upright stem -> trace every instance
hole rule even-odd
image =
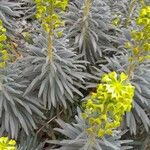
[[[135,69],[135,67],[136,67],[134,62],[131,62],[127,69],[127,73],[129,81],[132,77],[132,75]]]
[[[132,59],[133,59],[130,63],[127,69],[128,79],[130,80],[132,77],[132,75],[138,64],[139,58],[141,56],[142,56],[143,51],[141,47],[140,49],[139,52],[140,50],[139,54],[135,55],[136,54],[132,54]],[[125,23],[125,27],[127,27],[129,25],[130,21],[130,16],[133,10],[134,5],[137,0],[131,0],[129,11],[129,13],[127,19]],[[142,6],[144,6],[145,5],[144,0],[139,0]],[[140,46],[144,44],[142,43],[144,43],[146,39],[144,39],[143,41],[142,39]]]
[[[49,32],[48,37],[48,56],[49,60],[52,60],[53,54],[53,37],[51,33],[52,32]]]
[[[48,51],[47,49],[48,53],[48,56],[49,60],[52,60],[53,54],[53,20],[51,17],[51,20],[49,24],[49,30],[50,28],[48,35]],[[53,4],[53,2],[50,3],[49,15],[52,16],[54,11]]]
[[[82,31],[85,36],[86,29],[87,29],[89,25],[87,20],[89,15],[89,13],[91,9],[93,1],[94,0],[84,0],[83,11],[83,17],[82,30]]]
[[[83,13],[84,17],[87,17],[89,14],[90,10],[92,6],[93,0],[85,0],[84,3],[84,8]]]
[[[133,61],[130,62],[130,66],[129,64],[127,71],[128,77],[130,80],[132,76],[132,74],[138,65],[140,64],[139,59],[142,55],[143,56],[144,51],[142,47],[143,44],[146,43],[146,38],[144,38],[141,42],[140,40],[140,44],[138,45],[140,45],[139,49],[139,53],[137,54],[132,53],[132,57]]]

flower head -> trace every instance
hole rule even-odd
[[[104,74],[102,78],[102,83],[99,84],[95,93],[92,93],[90,97],[84,104],[85,111],[83,114],[83,116],[87,121],[89,125],[90,131],[93,129],[93,132],[97,132],[95,134],[100,137],[104,136],[106,134],[112,134],[113,129],[119,127],[122,120],[122,117],[126,112],[131,110],[133,97],[134,95],[134,87],[130,84],[128,80],[127,81],[128,77],[125,73],[121,73],[119,77],[116,72],[110,72],[112,73]]]
[[[16,148],[16,144],[15,140],[9,140],[8,137],[1,137],[0,140],[0,150],[18,150]]]

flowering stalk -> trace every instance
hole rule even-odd
[[[136,21],[137,26],[139,27],[138,30],[133,30],[131,33],[132,41],[126,43],[126,48],[132,49],[131,50],[131,57],[129,58],[130,62],[130,64],[127,70],[127,73],[129,77],[129,80],[132,76],[132,74],[137,66],[141,63],[148,59],[150,59],[150,6],[143,6],[138,17]]]
[[[47,47],[48,56],[49,60],[52,60],[53,54],[53,46],[54,30],[58,29],[60,26],[64,26],[64,23],[61,19],[59,15],[58,10],[62,11],[61,12],[65,11],[66,8],[68,4],[68,0],[44,0],[46,1],[40,0],[35,0],[37,8],[36,16],[41,22],[41,24],[43,28],[48,34],[48,40]],[[63,31],[58,31],[57,33],[58,37],[61,36],[62,32]]]
[[[84,2],[83,11],[83,15],[84,17],[88,17],[90,11],[92,6],[93,0],[85,0]]]
[[[5,47],[6,43],[5,43],[7,39],[6,34],[6,30],[3,26],[1,19],[0,21],[0,51],[1,55],[0,62],[0,68],[5,68],[6,66],[7,61],[9,57],[8,58],[8,53],[6,49],[5,50],[6,46]]]
[[[82,31],[85,35],[86,31],[86,29],[87,29],[89,25],[88,21],[87,21],[90,14],[90,11],[92,6],[93,0],[86,0],[84,1],[83,10],[83,20]]]

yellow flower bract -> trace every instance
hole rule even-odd
[[[91,131],[96,134],[95,135],[99,137],[103,137],[106,134],[112,134],[113,130],[114,129],[120,126],[120,124],[122,120],[123,115],[127,112],[131,110],[132,106],[132,102],[134,94],[134,87],[127,81],[128,77],[125,73],[121,73],[119,77],[116,72],[110,72],[112,73],[104,74],[102,78],[102,83],[98,84],[97,88],[95,93],[92,93],[89,99],[84,103],[84,107],[85,111],[82,115],[84,119],[88,122],[89,126],[89,127],[86,132]]]
[[[16,147],[16,141],[14,140],[9,140],[8,137],[1,137],[0,140],[0,150],[17,150]]]
[[[64,22],[62,21],[60,17],[60,13],[57,12],[61,12],[61,13],[65,10],[68,5],[68,0],[43,0],[45,1],[41,0],[35,0],[36,4],[36,18],[40,20],[41,22],[41,24],[45,31],[49,33],[50,32],[54,30],[55,29],[59,28],[60,26],[64,26]],[[58,11],[59,10],[61,11]]]

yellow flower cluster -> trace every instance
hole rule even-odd
[[[147,25],[150,26],[150,6],[144,6],[141,10],[138,18],[136,22],[137,22],[138,25],[142,25],[146,27]]]
[[[115,14],[114,15],[114,19],[112,20],[112,24],[116,26],[119,26],[121,22],[121,15]]]
[[[41,20],[42,26],[47,33],[51,32],[55,29],[59,28],[60,26],[64,26],[64,22],[62,20],[61,22],[60,16],[58,12],[64,13],[63,12],[66,8],[68,4],[68,0],[35,0],[36,4],[37,7],[35,8],[37,9],[36,14],[37,19]],[[58,31],[58,36],[61,36],[62,32],[60,31]],[[59,10],[61,11],[58,11]]]
[[[18,150],[16,148],[16,144],[15,140],[9,140],[8,137],[1,137],[0,140],[0,150]]]
[[[6,63],[9,57],[8,58],[8,53],[6,49],[5,51],[5,46],[6,48],[5,43],[5,42],[7,38],[5,34],[6,34],[6,30],[3,26],[1,19],[0,22],[0,55],[1,53],[0,62],[0,68],[4,68],[6,65]]]
[[[132,42],[130,42],[126,43],[126,48],[128,48],[132,49],[132,53],[134,61],[137,60],[139,62],[143,62],[145,60],[150,58],[150,6],[143,6],[143,7],[140,12],[138,19],[137,17],[136,23],[139,28],[139,30],[133,30],[131,33],[132,38]]]
[[[83,114],[82,115],[84,119],[88,122],[89,126],[87,130],[88,133],[93,134],[98,137],[102,137],[106,134],[111,135],[113,130],[114,129],[120,126],[120,124],[122,120],[122,118],[125,113],[126,112],[131,110],[132,106],[132,102],[134,94],[134,88],[128,81],[128,76],[122,72],[118,78],[116,72],[112,72],[108,74],[104,74],[102,78],[102,83],[100,83],[97,87],[96,92],[91,94],[90,98],[84,103],[83,102],[83,106],[85,110]]]

